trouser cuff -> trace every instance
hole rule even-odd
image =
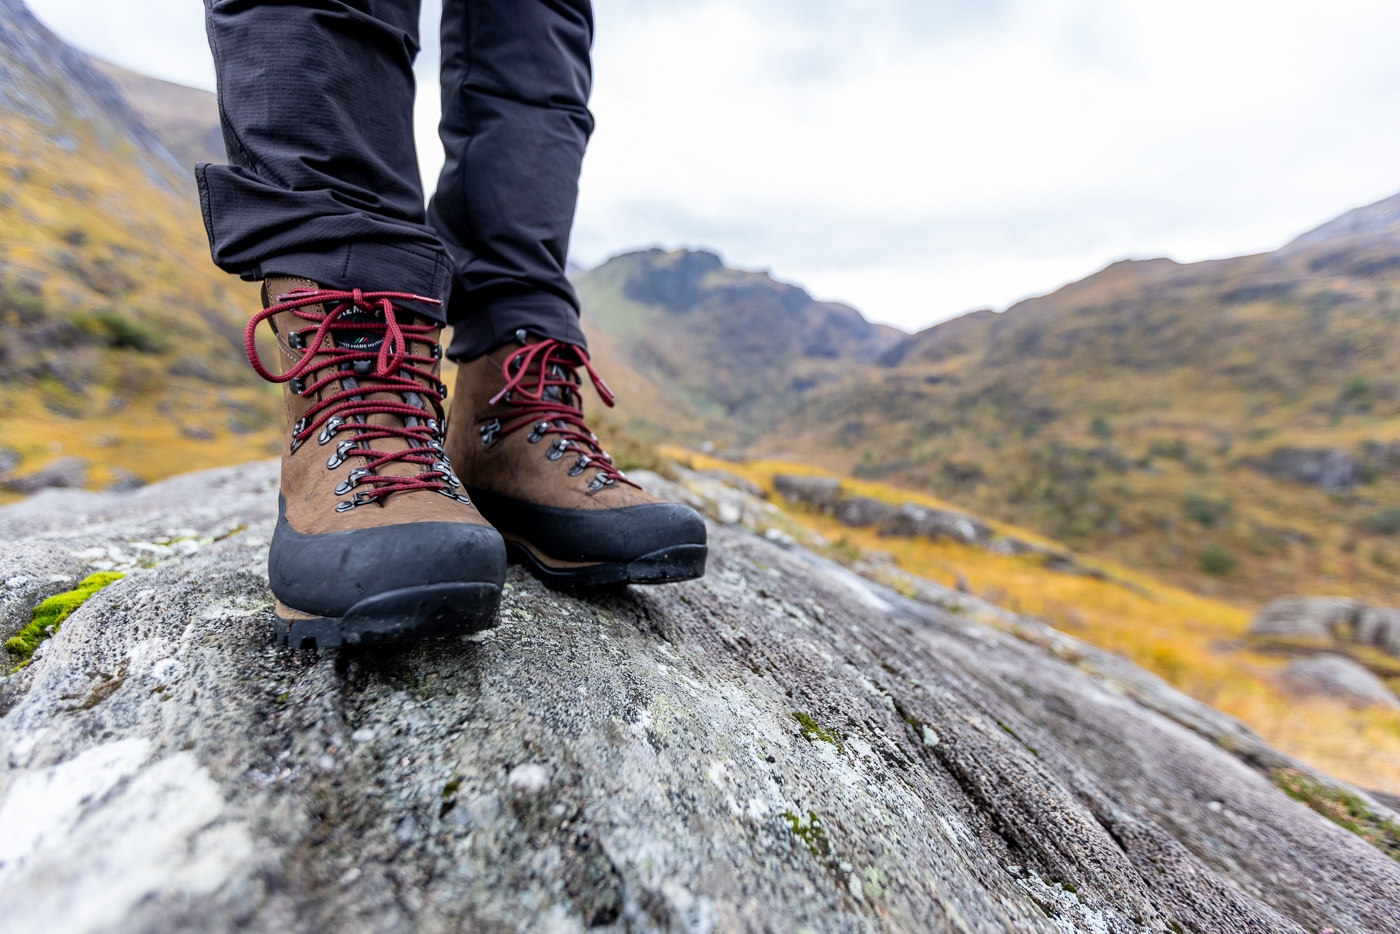
[[[263,278],[276,275],[310,279],[327,288],[350,290],[407,292],[438,300],[442,305],[414,302],[395,302],[396,306],[410,309],[441,324],[446,324],[446,305],[452,282],[452,264],[446,253],[396,244],[369,242],[350,242],[326,249],[285,254],[263,261],[259,272]]]
[[[451,322],[454,329],[452,342],[446,355],[455,361],[464,362],[480,356],[503,344],[513,341],[518,330],[524,329],[534,336],[554,339],[587,349],[586,340],[580,326],[578,314],[572,305],[560,296],[537,292],[500,297]]]

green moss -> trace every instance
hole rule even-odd
[[[828,743],[835,747],[839,753],[843,749],[838,734],[823,727],[813,718],[805,713],[793,712],[792,716],[799,724],[801,734],[809,741],[819,741]]]
[[[100,572],[87,576],[75,589],[55,595],[43,601],[33,609],[30,622],[5,643],[5,649],[16,662],[15,671],[27,664],[39,644],[57,632],[60,625],[75,610],[99,590],[123,576],[117,572]]]
[[[844,535],[839,540],[826,546],[822,551],[825,555],[838,563],[847,566],[854,564],[862,558],[861,548],[850,542],[848,537]]]
[[[1338,825],[1361,837],[1394,859],[1400,862],[1400,825],[1380,817],[1370,810],[1359,797],[1343,789],[1321,783],[1295,770],[1279,768],[1272,775],[1275,784],[1287,794]]]
[[[830,855],[830,843],[818,817],[813,811],[808,811],[805,818],[790,812],[783,812],[782,817],[788,824],[792,833],[803,842],[814,857],[822,860]]]

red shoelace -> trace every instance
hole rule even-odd
[[[532,430],[527,440],[534,444],[548,435],[556,436],[545,456],[556,461],[571,451],[577,455],[568,472],[573,477],[592,467],[597,471],[588,488],[592,492],[619,481],[635,486],[614,464],[585,423],[579,389],[581,381],[574,371],[581,367],[586,371],[601,400],[611,408],[614,404],[613,393],[592,366],[589,356],[581,347],[552,339],[526,344],[509,355],[501,364],[505,385],[489,402],[494,405],[506,400],[513,408],[505,419],[490,417],[479,419],[478,431],[484,445],[529,426]]]
[[[336,470],[349,456],[365,459],[335,490],[343,496],[359,485],[371,487],[336,505],[339,512],[376,501],[396,492],[430,490],[466,501],[453,491],[460,485],[443,454],[441,435],[446,387],[430,371],[438,357],[409,354],[411,340],[434,343],[435,324],[399,323],[394,301],[413,301],[436,305],[439,301],[405,292],[318,289],[293,289],[253,317],[245,327],[245,351],[251,365],[262,378],[274,383],[290,383],[297,395],[311,396],[339,380],[341,388],[312,405],[293,429],[292,451],[314,435],[321,445],[329,444],[338,433],[346,432],[326,466]],[[304,352],[296,364],[280,376],[270,373],[259,360],[253,334],[262,321],[286,311],[316,326],[287,332],[288,345]],[[393,462],[419,465],[422,469],[415,476],[378,476],[376,470]],[[387,438],[403,438],[410,446],[394,452],[375,451],[371,442]],[[398,416],[400,424],[368,425],[366,417],[378,414]],[[396,393],[402,401],[365,398],[379,393]],[[331,308],[323,315],[307,308],[309,304]]]

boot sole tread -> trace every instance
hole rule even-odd
[[[708,546],[697,544],[678,544],[659,549],[626,562],[603,562],[581,566],[557,567],[544,564],[529,548],[508,538],[505,543],[509,562],[523,565],[533,576],[552,589],[565,592],[571,592],[617,588],[630,584],[653,585],[679,582],[704,577]]]
[[[491,582],[434,584],[393,590],[363,599],[338,618],[313,616],[278,602],[276,614],[281,624],[277,630],[277,640],[280,645],[301,649],[323,649],[465,635],[496,627],[503,588]]]

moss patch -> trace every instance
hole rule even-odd
[[[825,860],[830,854],[830,843],[819,818],[813,811],[808,811],[805,817],[789,812],[782,812],[782,819],[789,825],[790,831],[803,842],[814,857]]]
[[[33,609],[30,622],[5,643],[6,651],[16,663],[15,670],[27,664],[40,643],[56,633],[62,622],[99,590],[124,576],[117,572],[100,572],[87,576],[75,589],[47,598]]]
[[[1281,768],[1273,773],[1274,782],[1287,794],[1338,825],[1358,835],[1394,859],[1400,861],[1400,825],[1378,816],[1357,796],[1337,787],[1322,784],[1295,770]]]
[[[799,724],[801,733],[809,742],[820,741],[833,745],[839,753],[843,749],[838,734],[823,727],[813,718],[805,713],[793,712],[792,716]]]

